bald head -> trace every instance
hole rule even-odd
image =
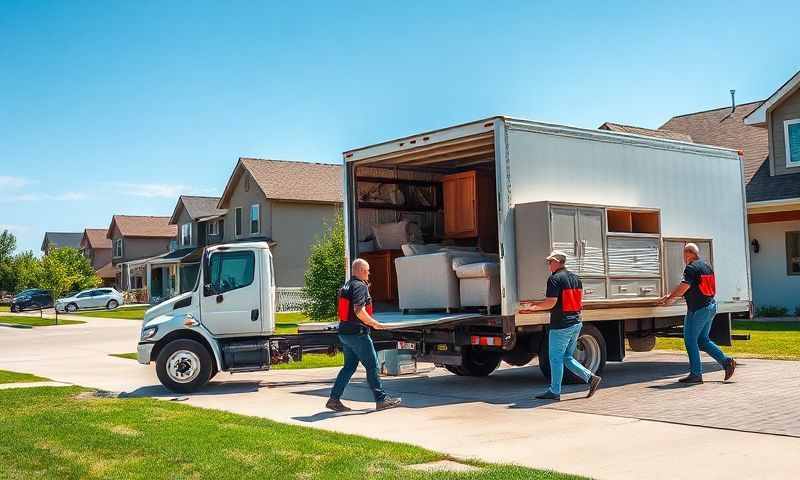
[[[363,259],[359,258],[352,262],[351,270],[353,275],[360,280],[367,282],[369,277],[369,265],[367,261]]]
[[[687,243],[684,247],[684,258],[686,263],[689,263],[700,258],[700,250],[698,246],[694,243]]]

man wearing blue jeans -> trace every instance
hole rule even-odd
[[[723,368],[725,372],[724,381],[729,380],[735,372],[736,362],[733,358],[727,357],[709,337],[709,333],[717,310],[715,299],[716,288],[714,270],[700,258],[699,249],[695,243],[686,243],[683,253],[686,265],[681,282],[670,294],[663,297],[661,303],[667,305],[674,303],[676,298],[684,296],[687,306],[687,312],[684,323],[684,340],[690,363],[690,372],[688,376],[681,378],[679,382],[689,384],[698,384],[703,383],[700,350],[704,351],[714,358]]]
[[[377,410],[382,410],[399,406],[401,399],[388,396],[384,390],[379,376],[377,356],[370,334],[369,326],[375,329],[382,329],[386,327],[372,317],[372,300],[368,290],[369,265],[364,259],[356,259],[352,265],[352,277],[340,290],[338,309],[339,317],[339,337],[344,357],[344,364],[338,375],[326,405],[328,409],[338,412],[351,411],[340,400],[344,390],[355,372],[359,362],[365,367],[368,384],[374,396]]]
[[[535,398],[560,401],[561,387],[565,367],[584,381],[590,386],[587,398],[593,396],[601,381],[601,377],[594,375],[573,357],[582,325],[580,314],[582,309],[582,284],[579,277],[565,268],[566,256],[562,251],[553,251],[547,258],[548,268],[551,273],[547,283],[546,299],[532,305],[531,310],[550,310],[550,326],[548,336],[548,347],[551,376],[550,388]]]

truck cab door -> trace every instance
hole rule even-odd
[[[201,295],[201,321],[210,332],[216,335],[230,335],[260,333],[262,323],[260,276],[256,270],[256,253],[249,250],[214,251],[206,260],[203,270],[203,283]]]

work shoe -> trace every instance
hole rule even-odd
[[[561,395],[552,393],[550,390],[546,390],[546,391],[542,393],[535,396],[536,399],[551,400],[560,401],[560,396]]]
[[[602,377],[593,374],[589,381],[589,390],[586,398],[590,398],[594,395],[602,380]]]
[[[388,396],[380,401],[376,403],[376,410],[380,411],[383,410],[389,409],[400,406],[402,398],[393,398]]]
[[[702,375],[689,374],[689,375],[685,377],[678,380],[678,382],[686,384],[702,384],[703,380]]]
[[[331,398],[326,402],[326,408],[336,412],[348,412],[352,410],[343,404],[342,404],[340,400]]]
[[[730,379],[733,375],[737,365],[735,359],[731,358],[729,358],[724,368],[725,372],[724,381],[726,381]]]

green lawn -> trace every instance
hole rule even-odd
[[[723,351],[735,357],[793,360],[800,360],[800,322],[782,322],[768,323],[748,321],[733,321],[734,333],[751,334],[751,341],[740,341],[734,340],[732,347],[721,346]],[[682,338],[657,338],[656,349],[673,350],[685,350]]]
[[[132,478],[163,479],[237,479],[241,478],[290,479],[328,479],[351,478],[390,479],[555,479],[578,478],[560,474],[504,465],[475,464],[481,471],[467,474],[445,473],[424,473],[405,469],[407,465],[446,459],[445,455],[409,445],[380,441],[217,411],[146,398],[117,399],[88,397],[87,391],[76,387],[43,388],[0,390],[0,460],[4,478],[125,479]]]
[[[145,312],[149,307],[121,307],[113,310],[93,310],[78,312],[73,315],[75,315],[98,318],[108,318],[134,320],[142,320]]]
[[[39,326],[54,326],[56,323],[55,319],[49,318],[43,318],[31,316],[12,315],[0,315],[0,323],[16,324],[20,325]],[[86,322],[82,321],[68,320],[59,317],[58,325],[81,324]]]
[[[135,351],[130,353],[113,354],[109,354],[109,356],[121,358],[125,359],[138,360],[138,355]]]
[[[48,381],[48,379],[36,376],[31,374],[8,371],[4,370],[0,370],[0,384],[14,383],[31,382],[35,382]]]
[[[6,305],[0,305],[0,312],[10,312],[10,306]]]

